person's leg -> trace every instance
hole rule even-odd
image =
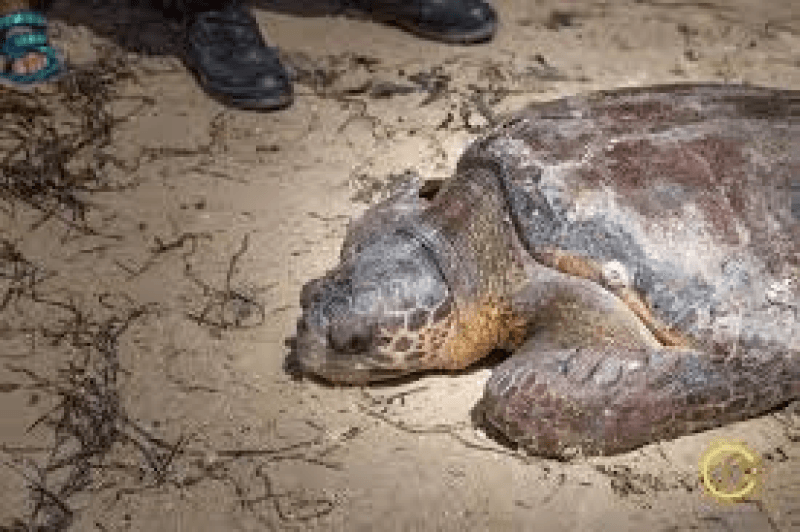
[[[293,93],[288,74],[280,62],[276,49],[267,45],[254,18],[246,7],[239,0],[184,0],[179,6],[184,18],[186,27],[186,48],[185,59],[188,65],[195,73],[200,84],[207,93],[229,105],[243,109],[270,110],[285,107],[293,101]]]
[[[287,106],[293,99],[290,80],[274,48],[267,46],[254,19],[241,0],[161,0],[179,8],[186,21],[186,60],[206,92],[232,106],[250,109],[269,110]],[[483,0],[346,0],[355,8],[369,12],[375,19],[393,22],[414,33],[436,40],[453,43],[471,43],[487,40],[493,36],[497,25],[496,12]]]

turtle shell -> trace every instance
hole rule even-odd
[[[548,265],[575,263],[594,264],[582,275],[603,282],[603,271],[610,271],[640,297],[658,322],[698,346],[723,352],[741,348],[800,351],[800,91],[733,85],[676,85],[595,93],[529,106],[486,137],[472,144],[460,161],[458,173],[487,164],[499,170],[518,234],[533,257]]]

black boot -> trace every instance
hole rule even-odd
[[[254,18],[247,9],[238,2],[215,2],[223,5],[215,9],[210,2],[185,1],[181,7],[186,25],[186,48],[185,59],[205,91],[225,104],[242,109],[271,110],[288,106],[293,100],[293,92],[289,77],[278,56],[276,49],[267,45]]]
[[[377,20],[393,23],[413,33],[431,39],[454,44],[466,44],[484,41],[493,38],[497,25],[497,15],[493,8],[483,0],[350,0],[354,7],[368,12]]]

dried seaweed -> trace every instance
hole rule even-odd
[[[110,305],[111,294],[100,294],[99,301],[112,315],[104,319],[98,319],[72,302],[53,298],[37,290],[43,276],[42,270],[25,258],[11,242],[0,240],[0,279],[3,288],[1,312],[12,313],[24,302],[50,310],[49,314],[67,314],[53,326],[34,326],[31,330],[47,340],[42,344],[49,347],[64,346],[76,354],[52,376],[45,376],[20,363],[6,363],[5,368],[25,381],[15,387],[57,396],[57,405],[38,418],[27,430],[48,429],[55,435],[52,447],[2,448],[15,459],[0,464],[23,477],[28,488],[31,507],[27,514],[0,530],[56,532],[67,530],[76,522],[77,512],[71,502],[78,494],[95,491],[109,471],[128,472],[136,484],[135,488],[114,486],[117,498],[152,487],[167,484],[185,488],[209,479],[235,486],[241,507],[265,521],[269,519],[257,505],[265,501],[280,520],[298,522],[317,518],[331,512],[336,504],[334,499],[301,493],[277,491],[267,469],[270,464],[291,460],[336,469],[342,467],[327,456],[360,433],[354,429],[338,438],[330,438],[324,427],[309,423],[319,433],[310,439],[275,447],[203,449],[190,447],[193,436],[183,436],[171,443],[128,416],[120,394],[119,379],[126,371],[121,367],[118,355],[120,337],[137,321],[161,309],[153,305],[132,306],[123,296],[122,304]],[[209,292],[224,317],[239,295],[230,288],[236,264],[248,248],[246,238],[230,262],[226,278],[226,289]],[[250,494],[228,469],[235,462],[250,468],[249,480],[258,480],[262,487],[259,495]],[[115,463],[108,458],[113,448],[132,449],[139,460],[134,466]],[[160,242],[155,252],[180,248],[187,238],[171,242]],[[209,313],[203,322],[220,328],[234,327],[236,322],[213,322]],[[25,457],[43,453],[47,457],[35,461]]]
[[[29,427],[29,431],[39,426],[51,428],[55,436],[55,442],[44,463],[5,463],[25,477],[30,490],[33,508],[24,523],[24,530],[66,530],[75,518],[69,502],[74,495],[87,489],[91,483],[94,471],[103,465],[104,458],[115,444],[133,445],[139,450],[146,468],[162,481],[175,451],[175,447],[147,432],[130,419],[122,406],[117,384],[120,367],[117,354],[119,338],[133,322],[150,312],[151,307],[141,306],[103,320],[94,319],[71,302],[51,299],[40,294],[37,288],[40,268],[35,267],[9,241],[2,241],[0,263],[1,278],[7,281],[1,311],[13,312],[22,299],[53,311],[67,311],[71,318],[64,320],[58,330],[39,329],[53,347],[64,343],[80,355],[56,372],[55,377],[46,377],[22,365],[6,364],[6,369],[28,380],[26,387],[59,396],[58,404]]]
[[[126,373],[119,361],[120,339],[134,322],[163,309],[154,305],[137,305],[126,294],[99,294],[96,300],[104,310],[102,319],[73,300],[56,297],[42,289],[43,282],[59,274],[36,265],[21,253],[15,243],[0,235],[0,313],[4,317],[2,335],[28,335],[31,339],[31,352],[48,355],[57,347],[71,354],[64,363],[55,358],[47,375],[26,365],[26,356],[2,353],[6,368],[21,382],[0,383],[3,391],[25,390],[53,398],[57,404],[28,428],[50,432],[55,437],[52,445],[1,448],[12,459],[0,462],[5,474],[20,474],[28,489],[29,508],[20,508],[17,520],[0,525],[0,530],[56,532],[67,530],[77,522],[79,511],[74,503],[79,495],[110,488],[119,496],[167,484],[183,487],[208,479],[235,482],[224,467],[235,462],[253,466],[249,479],[262,490],[256,497],[241,497],[241,507],[254,509],[263,501],[281,521],[303,521],[324,515],[336,507],[333,499],[277,490],[267,471],[270,463],[294,459],[329,468],[340,467],[326,457],[346,440],[331,442],[323,436],[277,448],[202,450],[190,448],[191,435],[168,441],[130,417],[125,408],[119,381]],[[159,158],[212,155],[220,140],[214,133],[224,125],[219,114],[212,123],[212,142],[195,150],[141,149],[131,162],[114,157],[113,129],[154,101],[149,97],[135,97],[133,112],[117,117],[110,108],[121,99],[119,84],[137,81],[135,70],[120,49],[108,47],[93,66],[77,68],[54,84],[25,93],[0,87],[0,206],[14,219],[18,211],[40,213],[34,229],[49,220],[57,220],[82,234],[101,235],[91,224],[92,193],[123,191],[137,183],[126,177],[139,169],[140,163]],[[247,251],[247,236],[229,262],[222,289],[201,281],[187,263],[204,234],[182,233],[173,239],[156,239],[145,264],[129,271],[132,277],[142,273],[161,258],[177,251],[182,253],[187,276],[203,289],[205,307],[191,317],[215,331],[247,326],[254,315],[261,324],[266,316],[262,304],[245,290],[233,287],[240,260]],[[108,478],[108,472],[127,473],[135,488],[121,487]],[[121,449],[134,453],[134,464],[114,462],[110,454]],[[48,316],[47,324],[30,321],[24,311],[33,308],[38,315]],[[207,456],[218,456],[213,466],[207,465]],[[102,249],[102,244],[84,252]]]
[[[13,210],[17,200],[42,212],[42,217],[35,227],[54,217],[87,234],[98,233],[85,223],[85,215],[91,203],[88,197],[91,193],[126,189],[133,183],[111,183],[105,168],[110,165],[128,172],[136,170],[103,149],[110,145],[112,129],[152,102],[147,98],[139,98],[139,106],[128,115],[116,117],[108,109],[109,103],[117,96],[115,86],[124,80],[137,80],[119,52],[109,48],[99,59],[97,64],[71,71],[52,87],[24,93],[0,86],[0,200]]]
[[[373,396],[362,389],[362,401],[356,405],[361,412],[370,417],[377,419],[390,426],[400,431],[412,434],[446,434],[466,448],[494,454],[507,456],[518,460],[523,463],[527,464],[537,460],[522,453],[506,449],[499,446],[478,444],[464,436],[465,431],[475,433],[470,423],[466,422],[453,424],[413,425],[387,414],[388,406],[397,400],[404,405],[404,397],[411,394],[420,392],[426,388],[422,387],[416,389],[402,392],[383,398]]]
[[[214,334],[218,334],[222,331],[234,328],[240,329],[259,326],[266,320],[266,314],[263,304],[254,297],[239,290],[235,290],[232,285],[233,277],[237,270],[237,264],[247,251],[249,244],[249,238],[246,234],[242,240],[239,250],[230,258],[225,277],[223,288],[218,289],[200,279],[194,272],[190,264],[185,264],[185,275],[202,289],[206,301],[201,311],[187,313],[187,317],[203,325],[210,326]],[[255,322],[249,322],[253,316],[257,316]]]

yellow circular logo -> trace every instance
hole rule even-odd
[[[700,471],[703,483],[708,493],[716,499],[723,502],[738,502],[754,494],[759,484],[762,468],[759,456],[742,443],[727,441],[714,443],[703,455],[700,464]]]

